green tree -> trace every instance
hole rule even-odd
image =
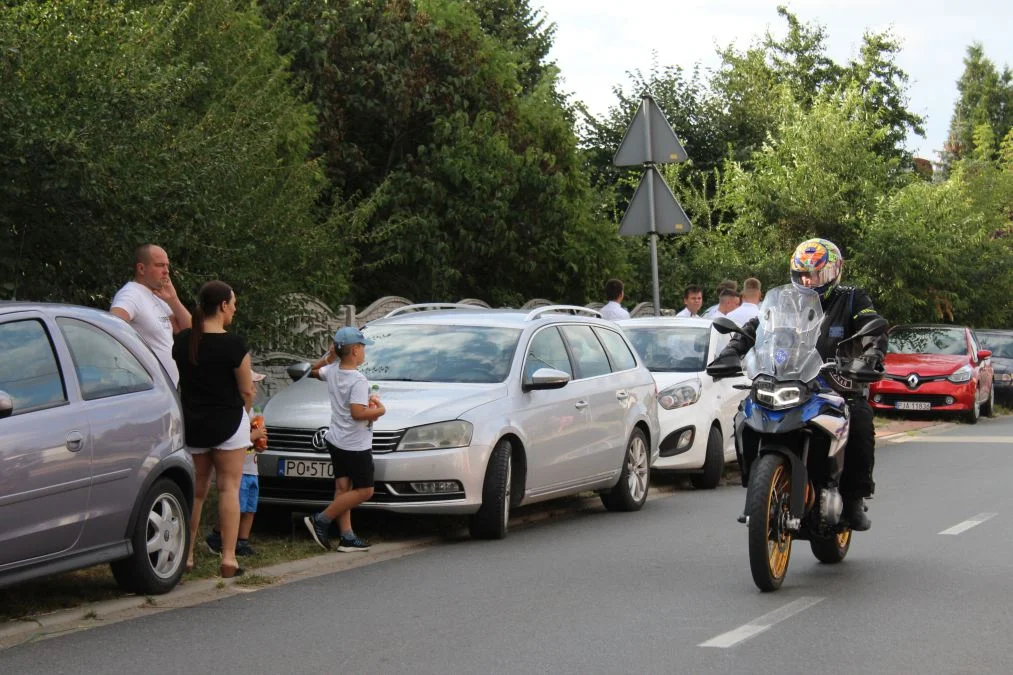
[[[965,68],[957,84],[959,94],[951,120],[948,139],[941,157],[944,168],[948,168],[955,161],[974,154],[975,147],[974,130],[984,123],[989,126],[996,137],[1003,138],[1013,127],[1013,73],[1007,65],[1000,72],[992,61],[985,57],[981,43],[974,43],[968,47],[964,62]]]
[[[318,166],[306,159],[314,129],[313,110],[294,96],[284,60],[259,14],[244,4],[226,0],[125,4],[71,0],[59,3],[26,3],[0,8],[0,283],[8,297],[66,301],[107,307],[114,290],[128,278],[134,245],[151,240],[166,247],[177,270],[176,286],[184,298],[206,279],[221,278],[232,284],[241,298],[240,329],[257,345],[280,339],[274,329],[288,309],[281,300],[288,291],[307,290],[327,299],[339,297],[347,283],[346,273],[324,263],[341,254],[341,247],[316,229],[315,202],[322,182]]]

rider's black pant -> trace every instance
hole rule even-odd
[[[867,399],[857,397],[848,401],[850,412],[850,427],[840,488],[840,493],[844,499],[864,498],[873,495],[875,485],[872,477],[874,465],[875,437],[872,409]]]

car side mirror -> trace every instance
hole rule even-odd
[[[570,375],[562,371],[550,368],[541,368],[534,371],[530,377],[526,378],[522,385],[523,391],[556,389],[564,387],[570,380]]]
[[[0,390],[0,419],[8,417],[13,414],[13,401],[11,396],[4,391]]]
[[[290,365],[286,370],[286,372],[293,381],[297,381],[309,374],[312,369],[311,363],[305,362],[300,362]]]
[[[992,356],[992,352],[989,350],[978,350],[977,357],[979,362],[989,358]]]

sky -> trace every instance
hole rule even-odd
[[[917,156],[936,161],[945,140],[957,94],[956,82],[963,71],[967,47],[974,42],[982,43],[985,55],[999,68],[1013,65],[1013,3],[1008,0],[919,0],[852,0],[835,2],[827,0],[530,0],[531,8],[540,8],[546,18],[556,24],[554,46],[548,57],[561,69],[562,89],[586,104],[592,113],[602,115],[616,101],[611,89],[629,82],[626,72],[638,70],[649,73],[656,53],[658,66],[679,65],[689,73],[696,63],[707,69],[718,66],[717,48],[733,44],[742,51],[769,29],[776,37],[784,37],[786,23],[776,14],[777,5],[785,5],[804,23],[815,23],[826,27],[828,55],[839,64],[857,56],[864,32],[890,30],[902,43],[897,63],[909,76],[908,109],[925,117],[926,138],[910,135],[906,146]]]

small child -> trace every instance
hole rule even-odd
[[[372,422],[387,412],[378,397],[370,395],[368,380],[357,368],[365,361],[365,346],[374,343],[356,328],[348,326],[339,329],[334,336],[333,344],[327,355],[312,365],[311,375],[326,381],[331,405],[331,420],[324,439],[331,457],[335,480],[335,495],[331,504],[318,514],[304,517],[304,522],[314,540],[323,548],[329,550],[331,546],[328,530],[333,521],[338,520],[340,537],[337,549],[344,552],[367,551],[371,546],[354,534],[351,524],[351,509],[371,498],[374,491],[374,468],[372,456]],[[333,365],[334,360],[340,360],[339,366]]]
[[[251,556],[257,553],[249,544],[250,537],[259,499],[259,486],[257,454],[266,450],[267,431],[263,424],[263,417],[260,416],[259,425],[251,424],[250,440],[254,445],[246,449],[239,495],[240,519],[236,549],[236,556]],[[211,551],[220,554],[222,546],[220,529],[216,526],[204,540]],[[253,372],[253,381],[256,385],[265,379],[265,374]],[[257,400],[261,399],[261,392],[259,386]],[[251,414],[252,419],[258,415]],[[259,407],[256,402],[254,407]]]

